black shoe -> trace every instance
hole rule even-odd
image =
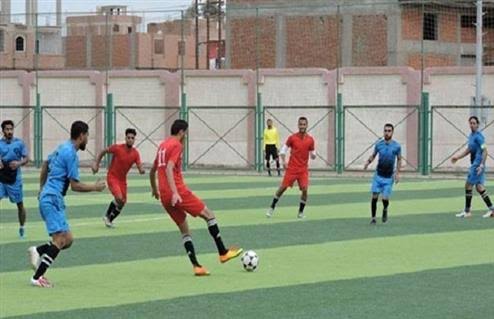
[[[383,211],[382,220],[383,223],[386,223],[388,219],[387,212],[388,211]]]
[[[371,225],[376,225],[376,221],[375,218],[372,218],[370,224]]]

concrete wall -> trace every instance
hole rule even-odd
[[[272,118],[280,131],[282,140],[296,130],[297,117],[304,115],[309,118],[310,133],[315,137],[319,159],[311,163],[312,168],[330,169],[334,163],[334,108],[337,91],[341,93],[345,107],[345,163],[348,169],[360,169],[372,149],[372,145],[382,134],[383,125],[388,122],[396,125],[395,138],[402,144],[408,170],[416,169],[418,153],[418,107],[421,97],[421,73],[406,67],[377,67],[373,68],[343,68],[338,71],[322,69],[264,69],[259,72],[259,89],[267,118]],[[103,146],[105,91],[113,94],[116,111],[116,140],[122,141],[124,128],[135,127],[138,131],[137,142],[145,163],[152,163],[158,143],[169,134],[170,125],[178,116],[180,101],[180,74],[163,71],[113,71],[108,74],[108,88],[105,73],[88,71],[41,71],[39,75],[38,90],[41,95],[42,105],[47,107],[43,113],[45,157],[59,143],[68,137],[67,130],[75,119],[90,121],[91,137],[87,152],[81,153],[81,161],[89,161]],[[189,160],[196,167],[213,166],[244,168],[251,167],[254,161],[256,86],[256,73],[251,70],[227,70],[223,71],[185,71],[185,90],[190,113]],[[432,106],[468,105],[474,92],[473,83],[474,68],[428,68],[424,73],[424,91],[429,92]],[[440,169],[451,170],[450,166],[441,164],[443,158],[448,158],[454,150],[463,144],[468,133],[467,117],[470,113],[468,109],[444,109],[436,109],[433,118],[433,164]],[[26,106],[35,104],[36,83],[34,74],[21,71],[7,71],[0,75],[0,105]],[[26,117],[16,128],[16,134],[24,138],[31,148],[34,137],[32,123],[33,116],[28,109],[2,109],[1,118],[12,118],[17,122]],[[484,69],[484,92],[494,102],[494,67]],[[494,150],[492,125],[484,132],[490,148]],[[482,118],[492,124],[492,109]],[[441,112],[449,121],[442,119],[437,111]],[[469,164],[464,160],[459,167]]]

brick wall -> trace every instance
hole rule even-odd
[[[229,23],[230,30],[232,37],[231,50],[230,55],[232,68],[255,68],[256,64],[256,55],[257,51],[256,44],[256,22],[259,23],[258,30],[259,62],[261,68],[271,68],[275,67],[276,48],[276,38],[275,21],[274,17],[261,17],[256,20],[256,18],[239,18],[231,19]]]
[[[456,55],[434,54],[429,53],[424,56],[424,68],[430,67],[447,66],[456,66]],[[420,53],[408,54],[408,61],[407,65],[415,69],[421,69],[422,56]]]
[[[337,25],[338,21],[336,17],[328,16],[303,16],[299,17],[286,17],[286,67],[314,67],[335,68],[337,65],[337,59],[340,48],[340,44],[338,40]]]
[[[71,68],[86,68],[86,36],[69,36],[65,38],[66,67]]]
[[[352,66],[386,66],[388,53],[387,52],[387,17],[384,15],[354,15],[353,20],[352,47]]]

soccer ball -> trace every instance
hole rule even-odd
[[[259,261],[259,258],[255,251],[251,250],[248,250],[242,255],[241,260],[244,269],[249,272],[255,271],[257,269]]]

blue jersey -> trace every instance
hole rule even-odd
[[[476,131],[471,133],[468,139],[468,148],[470,152],[471,162],[472,166],[478,166],[481,164],[482,160],[482,154],[484,149],[486,148],[485,141],[483,134],[479,131]]]
[[[56,147],[58,148],[48,157],[48,174],[46,182],[41,193],[41,197],[45,194],[51,194],[65,196],[71,180],[79,181],[79,159],[76,148],[71,141],[68,141]]]
[[[4,165],[8,165],[11,161],[19,161],[28,156],[28,152],[24,143],[21,139],[13,137],[10,141],[4,138],[0,139],[0,157]],[[20,170],[20,166],[17,170],[17,179],[19,180],[21,177]]]
[[[393,140],[388,143],[383,139],[375,144],[374,152],[374,156],[379,155],[377,167],[376,171],[378,175],[385,178],[389,178],[393,176],[395,167],[396,159],[399,156],[401,156],[401,147],[399,143]]]

